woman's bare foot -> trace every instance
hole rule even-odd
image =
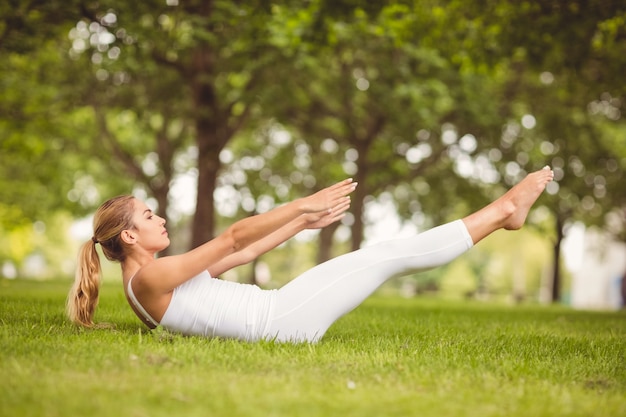
[[[542,169],[527,175],[521,182],[517,184],[501,197],[493,203],[500,204],[504,215],[502,228],[509,230],[516,230],[522,227],[532,206],[545,189],[548,183],[554,179],[554,172],[547,166]]]
[[[522,227],[532,206],[554,177],[553,171],[547,166],[540,170],[529,174],[519,183],[502,196],[487,206],[463,219],[469,233],[474,243],[476,243],[495,231],[502,228],[509,230],[516,230]]]

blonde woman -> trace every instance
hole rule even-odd
[[[546,167],[529,175],[505,194],[484,208],[466,217],[408,238],[387,241],[336,257],[305,272],[278,290],[265,290],[253,285],[230,282],[213,278],[234,267],[248,263],[284,242],[304,229],[319,229],[340,220],[350,205],[350,193],[358,186],[350,178],[307,197],[296,200],[265,213],[238,221],[217,237],[197,248],[183,254],[156,258],[156,254],[170,244],[164,220],[149,209],[145,203],[131,196],[116,197],[104,203],[95,213],[93,238],[81,247],[75,281],[68,298],[68,316],[74,323],[92,327],[100,282],[100,262],[96,247],[99,243],[106,258],[121,263],[123,282],[128,302],[137,316],[150,328],[160,326],[173,332],[210,337],[236,338],[245,341],[272,340],[284,342],[317,342],[336,320],[356,307],[383,283],[393,277],[430,269],[452,261],[488,235],[499,229],[520,229],[531,207],[554,176],[550,168]]]

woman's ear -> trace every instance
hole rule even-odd
[[[127,244],[134,244],[136,240],[136,238],[134,234],[129,230],[123,230],[120,235],[123,242]]]

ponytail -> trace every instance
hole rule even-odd
[[[76,324],[88,327],[93,327],[93,317],[98,303],[101,278],[101,268],[99,256],[96,249],[96,241],[93,239],[83,244],[79,252],[77,269],[74,283],[68,295],[67,304],[67,314],[70,320]]]
[[[101,264],[95,245],[99,243],[106,258],[112,261],[124,262],[126,255],[126,248],[120,237],[123,230],[132,228],[133,203],[134,197],[126,195],[112,198],[101,205],[94,215],[94,234],[90,241],[83,244],[79,251],[77,268],[74,283],[68,295],[66,310],[69,318],[74,323],[87,327],[93,327],[93,317],[98,303],[101,278]]]

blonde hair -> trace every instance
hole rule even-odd
[[[76,271],[74,283],[68,295],[67,304],[67,315],[72,322],[87,327],[93,327],[93,317],[98,303],[101,278],[101,268],[100,259],[95,245],[100,242],[104,256],[111,261],[123,262],[126,257],[126,248],[120,237],[122,231],[133,228],[132,218],[134,196],[122,195],[111,199],[102,204],[95,213],[93,221],[94,236],[80,247],[78,258],[78,265]]]

